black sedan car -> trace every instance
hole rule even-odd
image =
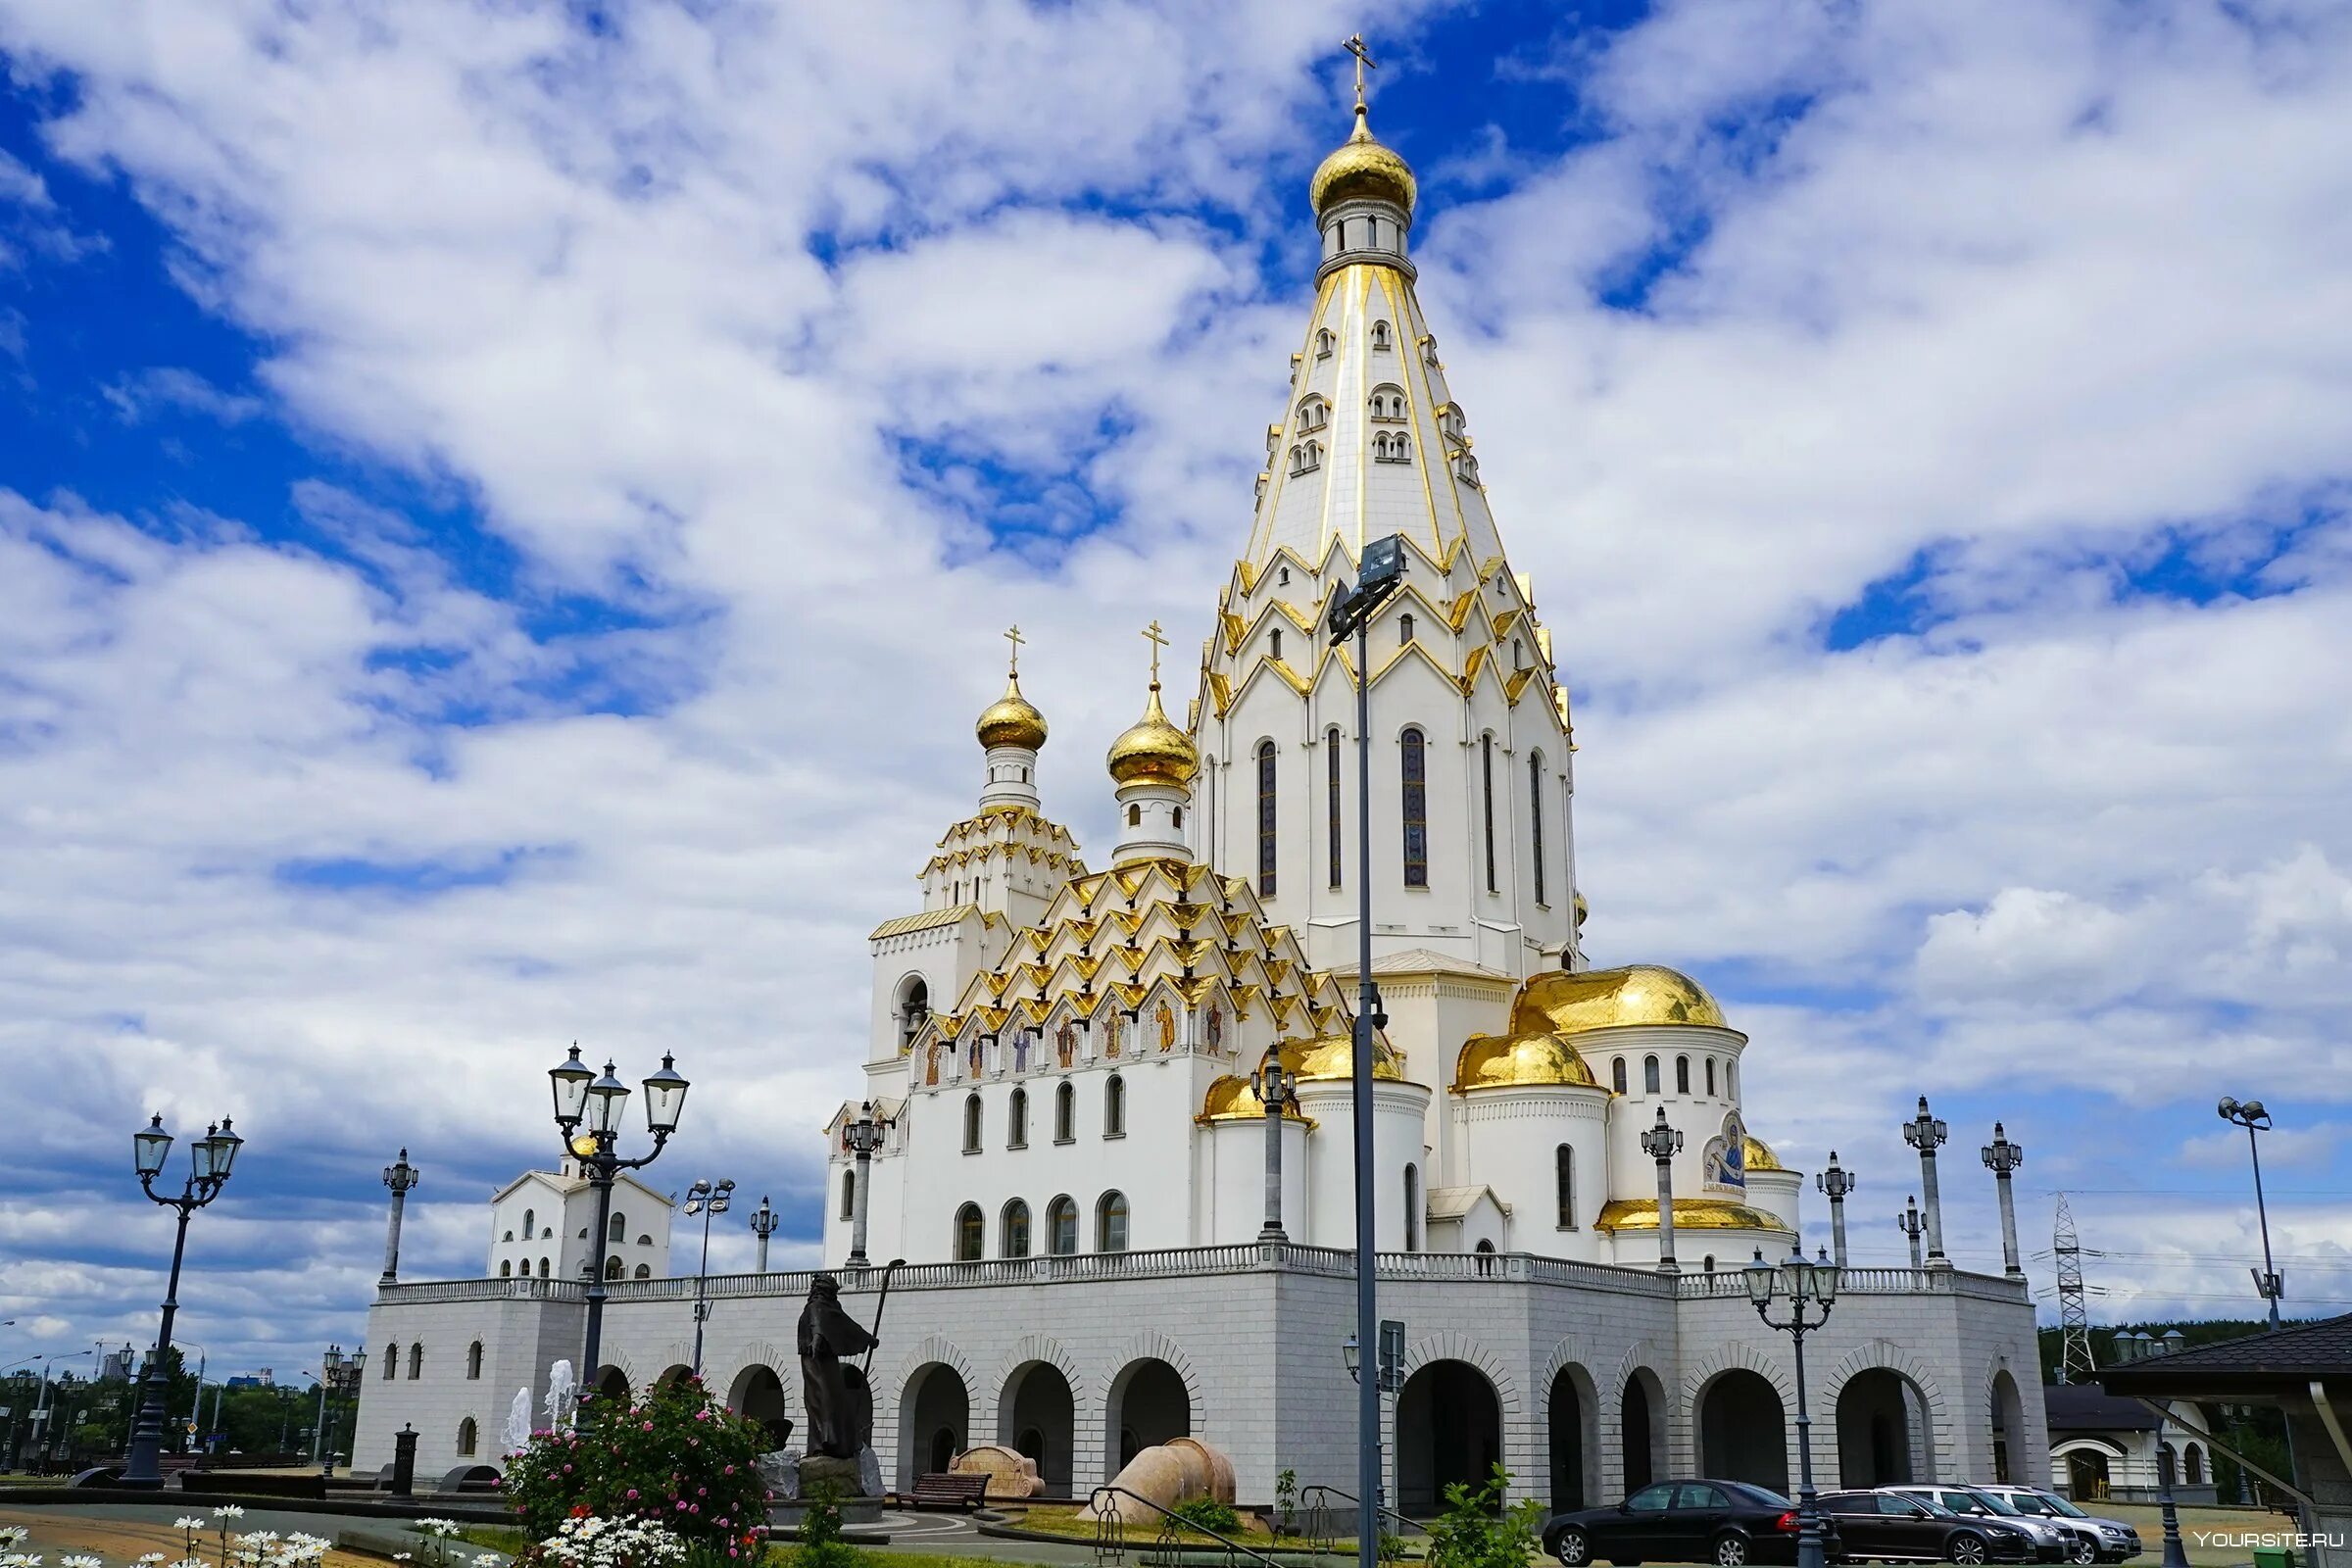
[[[1944,1561],[1963,1564],[2031,1562],[2036,1559],[2036,1542],[2028,1531],[1993,1520],[1943,1512],[1917,1498],[1889,1492],[1848,1491],[1823,1494],[1817,1506],[1836,1517],[1848,1560],[1888,1562],[1909,1561]]]
[[[1553,1515],[1541,1536],[1545,1551],[1566,1568],[1583,1568],[1600,1558],[1627,1568],[1646,1562],[1709,1562],[1720,1568],[1743,1568],[1749,1564],[1794,1564],[1799,1528],[1794,1503],[1773,1491],[1747,1483],[1701,1479],[1662,1482],[1642,1488],[1617,1506]],[[1836,1563],[1842,1555],[1834,1515],[1821,1514],[1825,1559]]]

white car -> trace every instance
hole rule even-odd
[[[2118,1520],[2088,1515],[2072,1501],[2044,1489],[2003,1485],[1972,1489],[2002,1497],[2022,1512],[2096,1531],[2098,1542],[2097,1562],[2119,1563],[2140,1554],[2144,1548],[2134,1527]]]
[[[1907,1484],[1879,1489],[1922,1498],[1951,1513],[1990,1518],[2023,1529],[2035,1538],[2040,1560],[2091,1564],[2098,1561],[2096,1533],[2077,1528],[2074,1521],[2061,1521],[2027,1512],[2004,1498],[1973,1487],[1939,1484]]]

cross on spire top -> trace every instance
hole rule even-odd
[[[1351,35],[1342,46],[1355,59],[1355,89],[1356,107],[1359,113],[1365,109],[1365,71],[1377,68],[1377,63],[1370,59],[1367,47],[1360,32]]]
[[[1155,619],[1141,634],[1152,646],[1152,688],[1156,691],[1159,687],[1159,650],[1169,644],[1169,640],[1163,633],[1159,622]]]
[[[1027,640],[1022,637],[1016,623],[1002,635],[1012,645],[1011,651],[1009,674],[1017,675],[1017,664],[1019,648]]]

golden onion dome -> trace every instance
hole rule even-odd
[[[1713,1199],[1675,1199],[1673,1211],[1676,1230],[1752,1230],[1779,1231],[1787,1229],[1779,1220],[1755,1208],[1735,1201]],[[1596,1228],[1609,1232],[1654,1230],[1658,1227],[1658,1207],[1656,1199],[1606,1202],[1595,1222]]]
[[[1199,755],[1190,737],[1168,719],[1160,704],[1158,682],[1152,682],[1145,715],[1116,739],[1107,753],[1106,765],[1113,780],[1120,785],[1149,782],[1189,786],[1199,771]]]
[[[1265,1114],[1264,1103],[1250,1078],[1236,1075],[1223,1075],[1214,1080],[1206,1092],[1198,1121],[1203,1123],[1242,1121],[1263,1122]],[[1307,1120],[1295,1104],[1285,1105],[1285,1119],[1303,1122]]]
[[[1284,1041],[1277,1046],[1284,1066],[1298,1082],[1350,1081],[1353,1070],[1351,1034],[1336,1034],[1305,1040]],[[1393,1049],[1376,1037],[1373,1078],[1383,1081],[1403,1081],[1403,1072]]]
[[[1310,182],[1310,200],[1317,219],[1339,202],[1358,198],[1381,200],[1402,208],[1409,217],[1416,201],[1417,183],[1409,167],[1400,156],[1371,136],[1365,104],[1355,106],[1355,122],[1351,136],[1320,164]]]
[[[984,749],[1010,745],[1034,751],[1042,748],[1048,737],[1048,725],[1042,713],[1027,700],[1018,687],[1017,672],[1009,675],[1005,693],[979,715],[975,733]]]
[[[1457,1058],[1457,1067],[1452,1087],[1456,1093],[1514,1086],[1562,1086],[1598,1087],[1588,1065],[1561,1034],[1544,1032],[1506,1036],[1475,1036],[1466,1041]]]
[[[1768,1171],[1782,1171],[1786,1168],[1769,1146],[1751,1134],[1744,1134],[1742,1156],[1743,1169],[1747,1172]]]
[[[1527,980],[1514,1002],[1511,1020],[1513,1034],[1551,1032],[1573,1035],[1595,1029],[1641,1025],[1729,1027],[1719,1004],[1700,985],[1679,972],[1659,965],[1637,964],[1608,969],[1547,972]]]

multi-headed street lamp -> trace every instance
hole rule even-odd
[[[1841,1268],[1847,1265],[1848,1250],[1843,1209],[1844,1200],[1854,1192],[1858,1184],[1853,1173],[1839,1165],[1838,1152],[1834,1150],[1830,1152],[1828,1165],[1817,1175],[1817,1187],[1828,1199],[1832,1221],[1834,1255],[1837,1264]]]
[[[318,1385],[318,1402],[315,1431],[313,1460],[321,1462],[321,1474],[331,1476],[336,1457],[333,1436],[336,1424],[328,1403],[329,1395],[345,1399],[359,1391],[366,1358],[365,1349],[346,1354],[337,1344],[329,1346],[315,1376]]]
[[[2005,1276],[2014,1279],[2023,1278],[2023,1272],[2016,1226],[2012,1188],[2012,1173],[2024,1163],[2024,1148],[2006,1138],[2002,1123],[1996,1121],[1993,1141],[1981,1149],[1983,1163],[1995,1174],[2003,1239]]]
[[[212,1202],[225,1185],[242,1143],[228,1117],[208,1128],[207,1136],[191,1144],[191,1170],[179,1195],[158,1194],[154,1185],[168,1159],[173,1141],[157,1113],[148,1127],[134,1134],[134,1168],[144,1192],[153,1201],[177,1211],[177,1226],[166,1298],[162,1304],[159,1334],[148,1367],[144,1396],[129,1445],[122,1487],[146,1490],[161,1489],[160,1453],[170,1381],[166,1365],[177,1304],[176,1298],[189,1220],[193,1211]]]
[[[1796,1250],[1779,1266],[1764,1261],[1759,1247],[1752,1262],[1742,1270],[1750,1300],[1767,1326],[1790,1334],[1793,1346],[1800,1473],[1798,1499],[1799,1532],[1796,1556],[1797,1568],[1824,1568],[1825,1554],[1813,1480],[1803,1346],[1805,1335],[1827,1322],[1838,1292],[1839,1270],[1824,1251],[1811,1263]],[[1777,1297],[1788,1302],[1787,1317],[1776,1322],[1768,1309]],[[1818,1314],[1808,1319],[1808,1307],[1818,1307]]]
[[[656,1159],[678,1125],[689,1084],[675,1069],[671,1054],[664,1054],[662,1068],[644,1080],[647,1126],[655,1141],[651,1152],[634,1159],[622,1159],[615,1150],[630,1090],[616,1078],[610,1060],[600,1078],[582,1062],[576,1044],[565,1060],[550,1071],[556,1121],[568,1153],[577,1161],[596,1195],[594,1240],[586,1288],[586,1318],[579,1398],[584,1406],[597,1396],[602,1319],[607,1297],[605,1263],[612,1183],[619,1172],[644,1167]]]
[[[691,1372],[698,1380],[701,1374],[705,1325],[710,1313],[706,1292],[710,1217],[728,1210],[736,1184],[732,1179],[724,1179],[714,1184],[707,1179],[699,1179],[691,1186],[684,1211],[689,1217],[700,1214],[704,1219],[694,1310],[695,1332]]]
[[[2222,1118],[2244,1128],[2248,1136],[2264,1258],[2263,1269],[2254,1276],[2258,1291],[2268,1305],[2268,1327],[2273,1332],[2279,1328],[2280,1316],[2278,1302],[2283,1294],[2283,1276],[2275,1268],[2267,1224],[2267,1214],[2259,1159],[2258,1132],[2272,1129],[2272,1118],[2261,1101],[2240,1102],[2233,1098],[2224,1097],[2216,1107]]]
[[[769,1240],[779,1226],[779,1215],[772,1207],[767,1198],[763,1196],[759,1206],[750,1217],[750,1228],[756,1237],[758,1247],[756,1272],[763,1274],[767,1271]]]
[[[409,1162],[407,1150],[403,1147],[395,1163],[383,1168],[382,1181],[393,1194],[389,1219],[385,1262],[379,1283],[388,1284],[396,1282],[400,1240],[406,1196],[420,1183],[420,1172]]]
[[[1282,1131],[1285,1112],[1298,1109],[1294,1077],[1285,1070],[1278,1052],[1270,1049],[1254,1077],[1252,1089],[1262,1103],[1265,1129],[1264,1220],[1258,1240],[1262,1244],[1288,1241],[1283,1219],[1283,1191]]]
[[[1670,1274],[1680,1272],[1674,1250],[1675,1242],[1672,1178],[1672,1159],[1685,1146],[1685,1134],[1669,1125],[1664,1107],[1659,1106],[1654,1124],[1640,1136],[1640,1147],[1654,1159],[1658,1217],[1658,1272]]]
[[[1927,1234],[1926,1266],[1934,1269],[1951,1266],[1944,1250],[1936,1151],[1948,1141],[1948,1125],[1944,1120],[1932,1116],[1926,1096],[1918,1098],[1916,1117],[1903,1125],[1903,1135],[1907,1144],[1919,1151],[1922,1164],[1922,1194],[1925,1203]]]
[[[852,1195],[852,1244],[847,1266],[858,1268],[867,1267],[866,1246],[871,1160],[894,1122],[888,1117],[876,1117],[871,1101],[862,1102],[858,1115],[845,1127],[845,1136],[854,1158],[854,1181]]]

